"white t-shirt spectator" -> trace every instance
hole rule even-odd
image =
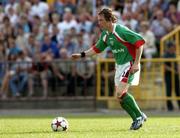
[[[9,8],[13,8],[16,12],[17,4],[17,3],[10,4],[10,3],[6,5],[5,8],[5,13],[8,14],[8,12]]]
[[[63,22],[58,23],[58,26],[57,26],[61,33],[64,34],[65,33],[66,34],[71,28],[75,28],[77,31],[77,25],[78,25],[76,21],[74,20],[70,20],[72,21],[68,22],[64,20]]]
[[[38,15],[38,16],[42,18],[48,13],[49,9],[49,7],[47,3],[43,2],[40,2],[37,4],[32,5],[31,9],[29,14],[32,16]]]

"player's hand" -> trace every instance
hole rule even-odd
[[[140,68],[138,64],[133,64],[130,70],[130,73],[137,73],[135,72],[139,71]]]
[[[79,53],[74,53],[76,54],[72,54],[71,57],[73,60],[81,58],[81,54]]]

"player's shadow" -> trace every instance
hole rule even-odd
[[[12,135],[16,134],[20,135],[23,134],[21,135],[26,134],[37,134],[44,133],[42,134],[49,133],[53,133],[53,131],[30,131],[28,132],[2,132],[1,131],[0,136],[3,135]]]
[[[100,133],[104,132],[102,133],[107,132],[126,132],[129,130],[127,129],[119,129],[113,130],[115,129],[111,130],[112,129],[106,130],[98,130],[98,131],[94,129],[95,130],[89,129],[91,130],[68,130],[68,132],[77,133],[90,133],[93,132]],[[32,134],[40,134],[41,133],[45,134],[56,133],[52,131],[28,131],[26,132],[1,132],[0,135],[1,138],[1,135],[17,135]],[[66,132],[65,130],[64,132]]]
[[[106,130],[99,130],[93,129],[95,130],[89,129],[91,130],[69,130],[69,132],[77,133],[81,132],[79,133],[85,133],[94,132],[98,133],[107,132],[126,132],[129,130],[127,129],[116,129],[110,130],[112,129]]]

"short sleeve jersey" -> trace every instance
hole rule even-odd
[[[99,53],[103,51],[106,47],[110,47],[113,53],[115,60],[116,64],[121,65],[126,63],[135,59],[136,51],[136,49],[143,45],[145,42],[141,35],[132,31],[126,27],[122,25],[118,24],[114,24],[113,32],[109,33],[108,31],[104,31],[102,32],[100,37],[96,44],[93,46],[93,50],[97,53]]]

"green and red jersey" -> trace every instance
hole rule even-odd
[[[97,53],[98,53],[102,52],[105,48],[110,47],[113,53],[115,60],[116,64],[121,65],[130,61],[134,60],[136,55],[136,49],[143,45],[145,42],[141,35],[132,31],[126,27],[122,25],[118,24],[114,24],[113,32],[109,33],[109,32],[105,30],[102,32],[100,37],[96,44],[93,46],[93,50]]]

